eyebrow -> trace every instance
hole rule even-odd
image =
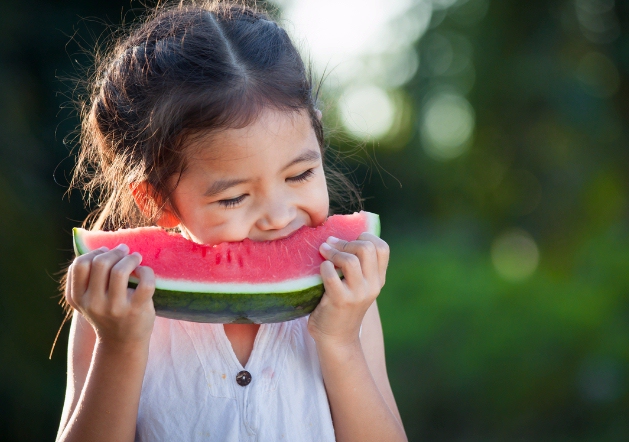
[[[286,165],[282,170],[283,171],[296,164],[304,162],[312,162],[321,158],[320,152],[313,150],[307,150],[298,156]]]
[[[250,181],[246,179],[219,179],[212,184],[204,193],[204,197],[209,197],[214,196],[221,193],[230,188]]]

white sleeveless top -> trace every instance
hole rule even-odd
[[[257,441],[326,442],[335,440],[330,410],[314,341],[307,331],[307,317],[287,322],[261,325],[257,334],[252,352],[244,368],[237,359],[221,324],[205,324],[173,320],[157,317],[151,338],[148,362],[142,387],[135,440],[144,442],[203,441],[230,442]],[[243,370],[250,372],[251,382],[243,387],[236,382],[236,375]]]

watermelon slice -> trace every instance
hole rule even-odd
[[[324,291],[319,267],[323,260],[318,247],[331,235],[348,241],[355,240],[363,231],[380,235],[379,215],[362,211],[351,215],[333,215],[322,225],[315,228],[303,227],[288,237],[274,241],[258,242],[247,239],[238,242],[204,245],[187,240],[179,234],[170,233],[158,227],[149,227],[111,231],[89,231],[79,228],[73,229],[74,246],[77,256],[104,246],[111,248],[123,243],[130,247],[130,252],[139,252],[143,258],[142,264],[153,269],[156,276],[156,288],[153,300],[157,315],[169,318],[199,322],[230,323],[263,323],[287,321],[309,314],[319,302]],[[135,287],[138,281],[131,275],[130,286]]]

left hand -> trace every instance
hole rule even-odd
[[[343,346],[358,342],[360,326],[367,310],[375,300],[384,284],[389,257],[389,247],[385,241],[370,233],[362,233],[357,240],[350,242],[331,237],[320,246],[320,252],[326,260],[321,264],[320,269],[325,291],[320,303],[310,316],[308,323],[309,332],[318,345],[323,344]],[[340,278],[335,268],[340,268],[345,278]]]

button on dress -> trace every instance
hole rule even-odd
[[[245,367],[240,364],[224,331],[222,324],[204,324],[173,320],[157,317],[151,338],[148,361],[141,393],[135,441],[157,442],[191,441],[242,442],[257,441],[326,442],[335,440],[330,410],[314,341],[307,331],[307,317],[277,324],[262,324],[258,331],[250,357]]]

